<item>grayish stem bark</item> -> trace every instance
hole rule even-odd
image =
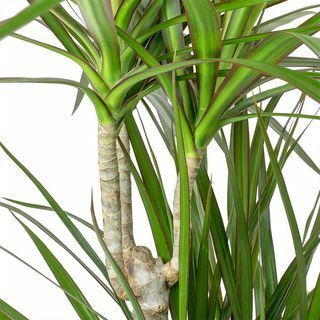
[[[120,187],[121,213],[122,235],[122,239],[123,253],[124,257],[135,245],[133,233],[132,207],[131,190],[131,176],[130,167],[120,146],[117,142],[117,153],[119,169]],[[123,125],[120,132],[119,136],[128,154],[130,154],[130,143],[125,125]]]
[[[168,314],[169,296],[163,262],[160,258],[155,259],[148,248],[141,246],[136,246],[133,237],[132,207],[131,200],[131,187],[130,168],[119,145],[117,145],[117,125],[105,125],[99,124],[99,160],[101,192],[104,222],[104,239],[111,253],[124,273],[138,301],[145,316],[146,320],[166,320]],[[117,295],[122,299],[127,299],[126,295],[117,278],[111,266],[107,263],[107,269],[111,283],[115,290]],[[125,127],[121,127],[120,138],[127,151],[130,152],[130,146],[128,136]]]
[[[179,257],[180,235],[180,213],[181,209],[180,198],[180,176],[178,176],[176,185],[175,189],[173,207],[173,217],[174,239],[173,254],[172,258],[165,266],[165,272],[168,285],[170,287],[175,284],[178,280],[179,276]],[[201,161],[201,156],[197,158],[193,158],[189,157],[186,159],[188,172],[189,192],[189,196],[191,200],[192,193],[197,174]]]
[[[121,269],[123,269],[122,240],[121,221],[121,209],[119,183],[119,179],[118,162],[116,150],[117,128],[116,124],[99,124],[98,133],[98,155],[101,193],[102,208],[104,225],[104,240],[113,257]],[[107,260],[106,265],[110,280],[111,283],[119,297],[124,297],[124,292],[111,265]]]
[[[135,246],[130,253],[130,258],[126,259],[126,270],[129,283],[140,305],[146,319],[147,320],[166,320],[168,315],[169,295],[169,289],[167,288],[166,279],[164,272],[164,266],[161,258],[155,259],[148,248],[141,246]]]

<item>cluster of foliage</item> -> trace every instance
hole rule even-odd
[[[158,256],[168,275],[166,279],[170,303],[159,314],[146,311],[145,296],[134,288],[122,264],[126,256],[114,251],[108,239],[106,220],[104,230],[99,229],[92,205],[92,223],[66,212],[23,164],[0,142],[1,148],[31,180],[47,201],[49,206],[9,200],[0,204],[11,211],[30,237],[45,260],[80,319],[107,319],[94,309],[76,283],[48,247],[28,225],[33,224],[69,253],[115,301],[128,319],[162,319],[167,317],[167,308],[172,319],[318,319],[320,315],[320,279],[312,292],[307,292],[306,279],[311,262],[320,240],[320,211],[316,211],[318,198],[308,219],[303,237],[300,233],[282,170],[290,155],[295,153],[318,175],[320,170],[299,144],[302,134],[294,139],[299,118],[320,119],[315,115],[302,114],[306,95],[320,102],[319,70],[320,42],[314,35],[319,29],[320,15],[317,11],[320,5],[310,6],[267,20],[269,8],[288,1],[283,0],[70,0],[67,4],[61,0],[29,0],[29,4],[22,12],[0,24],[0,38],[11,36],[62,55],[80,66],[83,72],[80,82],[57,78],[0,78],[1,83],[53,83],[75,87],[78,91],[74,112],[78,108],[85,94],[94,106],[100,128],[114,128],[112,146],[117,147],[138,188],[151,227]],[[134,111],[139,102],[150,115],[176,165],[177,179],[174,207],[170,209],[157,163],[157,157],[136,122]],[[280,191],[296,255],[282,276],[278,278],[270,218],[270,207],[276,188]],[[207,171],[207,148],[214,140],[224,153],[228,172],[228,221],[226,226]],[[92,269],[46,226],[27,213],[23,207],[49,210],[56,214],[96,267]],[[15,33],[17,29],[35,20],[52,32],[61,43],[61,48]],[[291,113],[275,112],[284,94],[295,89],[303,92]],[[107,266],[78,228],[78,222],[95,232],[107,259]],[[108,170],[100,164],[103,205],[113,207],[122,204],[121,175],[118,184],[120,196],[116,204],[108,196],[109,186],[103,179]],[[4,301],[0,299],[0,319],[28,319]],[[290,55],[301,45],[307,46],[318,58],[298,57]],[[265,84],[276,78],[283,80],[286,84],[265,89]],[[304,17],[303,23],[294,28],[284,29],[284,25]],[[275,146],[270,143],[269,129],[277,133],[278,140]],[[289,118],[284,126],[277,121],[276,116]],[[119,246],[125,245],[119,224]],[[0,248],[32,268],[29,264],[4,248]],[[118,284],[123,291],[123,297],[115,288]],[[251,118],[256,119],[255,126],[248,125]],[[230,130],[230,139],[226,139],[225,130]],[[132,314],[125,299],[131,302]],[[126,127],[122,137],[117,134]],[[249,94],[259,88],[259,94]],[[134,155],[137,167],[131,159]],[[129,144],[133,152],[130,156]]]

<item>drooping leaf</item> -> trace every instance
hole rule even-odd
[[[87,87],[83,86],[79,83],[75,81],[67,79],[55,78],[16,78],[13,77],[9,78],[0,78],[0,83],[34,83],[53,84],[57,84],[70,86],[79,89],[85,93],[94,105],[97,116],[100,121],[105,122],[109,122],[112,117],[109,111],[106,106],[97,94],[91,89]]]
[[[72,115],[76,112],[81,103],[85,93],[81,90],[78,90],[75,102],[74,107],[72,111]],[[89,85],[89,82],[87,77],[85,73],[83,72],[81,75],[80,83],[82,87],[85,87]]]
[[[83,235],[51,195],[44,187],[18,159],[0,142],[0,146],[2,149],[9,157],[25,174],[30,180],[37,188],[48,202],[58,216],[74,238],[90,258],[96,265],[105,277],[108,279],[105,266],[103,262]]]
[[[36,18],[46,12],[50,9],[58,5],[63,0],[38,0],[20,12],[15,16],[1,23],[0,28],[0,39],[1,39],[7,36],[11,33],[22,27]]]
[[[313,37],[306,35],[298,33],[289,33],[292,35],[295,37],[296,37],[308,47],[309,47],[318,58],[320,58],[320,39],[315,37]]]
[[[41,210],[50,211],[54,211],[53,207],[38,204],[30,203],[22,201],[15,200],[7,198],[4,198],[4,200],[6,200],[15,204],[30,208]],[[69,217],[73,219],[90,229],[94,231],[93,225],[85,220],[73,214],[66,211],[65,210],[65,214],[69,216]],[[100,229],[101,234],[103,233],[102,229],[101,231]]]
[[[59,261],[37,235],[20,220],[16,218],[25,230],[32,240],[45,261],[59,283],[61,287],[73,296],[66,295],[72,305],[74,309],[82,320],[97,320],[99,319],[87,300],[79,288],[70,275],[65,269]]]
[[[295,251],[297,259],[297,264],[299,287],[300,314],[301,318],[305,318],[307,313],[306,288],[306,277],[305,279],[306,271],[305,258],[304,258],[301,238],[298,227],[293,208],[290,199],[283,176],[278,162],[276,158],[270,141],[265,128],[265,124],[263,122],[261,117],[259,116],[258,119],[261,128],[261,132],[270,158],[271,165],[275,175],[279,189],[283,202],[287,216],[288,221],[290,226],[291,233],[293,240]],[[258,116],[259,112],[257,108]]]
[[[18,320],[28,320],[28,319],[14,308],[4,301],[5,300],[0,299],[0,309],[1,313],[0,314],[0,318],[4,320],[13,320],[11,319]]]
[[[29,221],[35,225],[53,240],[67,252],[90,274],[108,294],[117,302],[113,293],[105,283],[105,282],[100,279],[95,273],[95,272],[91,270],[83,260],[79,257],[60,239],[51,231],[36,219],[31,216],[25,212],[11,205],[5,204],[7,203],[0,202],[0,206],[8,209],[16,214],[18,214],[25,218]]]

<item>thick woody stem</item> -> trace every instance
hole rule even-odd
[[[140,305],[146,320],[168,320],[169,291],[166,282],[165,268],[161,259],[155,259],[148,248],[140,246],[136,246],[133,237],[133,229],[131,199],[131,189],[130,168],[119,144],[117,144],[117,131],[118,127],[115,125],[105,125],[99,124],[99,158],[100,178],[102,202],[104,221],[104,239],[111,253],[124,273]],[[107,261],[107,269],[111,283],[118,296],[123,299],[127,298],[123,288],[121,286],[112,268]],[[129,154],[129,142],[127,133],[125,127],[121,128],[120,139]]]
[[[155,259],[148,248],[141,246],[136,246],[134,241],[133,228],[131,194],[131,187],[130,166],[119,144],[117,144],[117,152],[119,168],[120,186],[120,191],[122,223],[122,239],[124,266],[124,271],[128,281],[140,305],[146,320],[167,320],[168,311],[169,293],[166,283],[166,279],[164,273],[164,266],[160,258]],[[130,144],[125,126],[122,126],[119,136],[122,143],[128,153],[130,153]]]
[[[178,176],[176,185],[175,189],[173,205],[173,217],[174,239],[173,252],[172,259],[165,266],[165,270],[167,281],[169,287],[173,285],[178,281],[179,273],[179,257],[180,235],[180,213],[181,209],[180,196],[180,176]],[[187,157],[186,161],[187,163],[188,176],[189,188],[189,197],[191,200],[191,197],[194,185],[200,165],[202,156],[196,157],[198,158]]]
[[[99,124],[98,133],[98,155],[101,193],[102,208],[103,212],[104,232],[104,240],[113,257],[116,261],[121,269],[123,269],[122,242],[121,219],[121,206],[120,199],[118,163],[116,148],[117,130],[117,124]],[[123,297],[124,293],[115,272],[107,260],[106,265],[111,283],[119,297]]]
[[[168,320],[169,291],[166,284],[166,278],[164,272],[164,266],[161,258],[155,259],[148,248],[141,246],[135,246],[130,253],[130,258],[127,258],[126,265],[128,280],[133,291],[140,305],[146,320]]]
[[[130,167],[128,162],[118,142],[117,144],[117,154],[119,170],[120,197],[121,203],[121,213],[122,235],[122,239],[123,255],[125,256],[135,245],[133,233],[132,207],[131,190],[131,176]],[[120,131],[119,137],[128,154],[130,154],[130,144],[127,131],[125,125],[123,125]]]

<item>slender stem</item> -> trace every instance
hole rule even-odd
[[[132,206],[131,191],[131,176],[130,167],[120,146],[117,142],[117,153],[119,169],[120,198],[121,202],[121,214],[122,234],[122,238],[123,254],[125,255],[129,251],[135,246],[133,231]],[[119,136],[128,154],[130,154],[130,144],[128,134],[125,125],[123,125],[120,131]]]
[[[166,266],[166,274],[168,285],[171,286],[176,283],[178,279],[179,267],[179,258],[180,236],[180,213],[181,209],[180,196],[180,176],[178,176],[174,194],[173,213],[174,240],[173,253],[172,259],[170,261]],[[195,158],[191,157],[187,157],[188,178],[189,182],[189,194],[190,200],[192,193],[193,189],[196,178],[201,161],[202,156]]]
[[[122,242],[121,217],[120,188],[119,181],[118,162],[116,149],[117,129],[117,125],[113,123],[111,124],[101,124],[100,122],[98,130],[98,155],[100,179],[101,197],[103,214],[104,230],[104,240],[113,257],[116,261],[121,269],[123,269]],[[108,261],[106,265],[110,280],[118,296],[123,298],[123,291],[115,273]]]

